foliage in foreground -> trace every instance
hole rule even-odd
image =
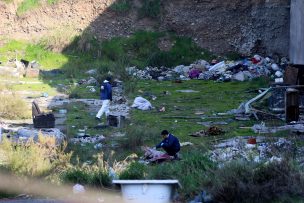
[[[120,179],[177,179],[181,184],[183,188],[181,192],[182,196],[193,193],[202,186],[203,181],[205,177],[206,170],[213,167],[213,165],[204,155],[202,151],[198,150],[192,150],[183,154],[181,161],[172,161],[150,166],[148,167],[139,163],[135,162],[130,164],[120,175]]]
[[[290,197],[304,197],[304,179],[303,172],[292,163],[288,161],[284,161],[280,163],[276,162],[263,164],[248,162],[241,162],[237,161],[227,164],[223,167],[213,171],[209,171],[207,178],[204,184],[208,191],[213,197],[216,202],[248,202],[252,203],[268,202],[278,199]]]
[[[85,164],[81,166],[79,164],[70,168],[62,173],[60,177],[63,182],[75,184],[75,183],[99,187],[109,187],[111,184],[111,178],[109,174],[109,169],[108,164],[103,160],[103,156],[102,154],[98,154],[96,155],[97,159],[97,163],[93,165],[87,165]]]
[[[31,117],[30,110],[26,103],[18,96],[13,94],[0,94],[0,102],[1,100],[0,107],[0,116],[1,118],[10,119],[22,119],[29,118]]]
[[[40,134],[38,137],[38,142],[35,142],[31,139],[25,143],[18,143],[18,144],[7,139],[3,140],[0,146],[0,150],[4,157],[0,161],[0,165],[15,174],[36,177],[40,177],[50,175],[52,172],[64,170],[69,164],[72,153],[65,153],[64,150],[65,146],[55,146],[55,137],[46,137]]]

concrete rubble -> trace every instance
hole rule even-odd
[[[38,136],[40,135],[48,137],[54,137],[57,145],[60,145],[66,138],[65,134],[63,134],[60,130],[56,128],[36,129],[28,127],[11,128],[8,126],[4,126],[6,127],[3,127],[4,134],[13,141],[16,142],[20,142],[24,143],[28,141],[29,139],[33,139],[33,141],[37,142],[38,140]]]
[[[259,162],[276,161],[280,161],[287,156],[293,156],[298,162],[303,164],[304,160],[302,160],[304,148],[296,146],[292,141],[285,138],[280,138],[276,137],[274,138],[270,138],[259,136],[254,137],[237,137],[225,140],[220,143],[213,146],[213,150],[209,152],[210,159],[220,165],[233,160],[242,160]],[[254,139],[256,143],[254,144],[248,144],[250,139]]]
[[[1,73],[7,75],[18,78],[22,77],[26,77],[35,78],[39,77],[40,73],[40,66],[38,62],[36,61],[31,61],[31,62],[24,60],[21,59],[21,61],[15,59],[11,59],[6,65],[7,66],[0,66],[0,69]]]
[[[127,73],[132,76],[141,79],[146,80],[150,80],[152,79],[161,81],[166,80],[188,80],[193,79],[208,80],[212,80],[220,82],[235,81],[245,81],[264,76],[268,76],[278,81],[282,82],[283,78],[284,71],[288,64],[288,58],[282,58],[279,65],[275,61],[268,57],[264,57],[256,55],[251,58],[245,58],[241,60],[237,61],[222,61],[213,65],[204,60],[199,60],[188,66],[182,65],[177,66],[172,68],[162,67],[147,67],[143,69],[139,69],[136,67],[130,67],[126,68]]]

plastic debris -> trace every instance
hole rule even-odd
[[[81,184],[77,184],[73,186],[73,193],[76,194],[81,194],[85,193],[85,189],[84,186],[80,185]]]
[[[136,108],[142,110],[148,110],[152,109],[152,106],[150,102],[142,97],[136,97],[131,107]]]

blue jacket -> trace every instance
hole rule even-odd
[[[105,88],[101,89],[100,98],[102,100],[112,100],[112,88],[110,83],[106,82],[107,83],[103,83],[102,86]]]
[[[161,148],[161,147],[165,149],[169,149],[171,152],[171,150],[176,151],[176,152],[180,150],[180,143],[177,137],[176,137],[171,134],[168,134],[170,135],[166,138],[161,141],[163,142],[160,142],[157,146],[156,144],[156,148]]]

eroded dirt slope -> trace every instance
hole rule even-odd
[[[92,31],[98,39],[107,39],[116,36],[127,36],[139,29],[150,30],[173,31],[181,35],[190,36],[201,46],[215,52],[220,53],[231,51],[237,51],[243,53],[254,53],[288,55],[289,27],[289,0],[233,0],[229,1],[215,0],[179,0],[163,1],[159,20],[144,19],[140,19],[137,14],[137,10],[141,7],[141,0],[130,0],[132,3],[132,9],[126,14],[116,13],[108,7],[116,0],[63,0],[56,4],[43,6],[25,14],[20,17],[16,15],[17,2],[9,4],[0,1],[0,35],[16,38],[24,38],[28,39],[40,37],[51,32],[55,29],[61,29],[67,27],[72,27],[79,32],[86,29]]]

